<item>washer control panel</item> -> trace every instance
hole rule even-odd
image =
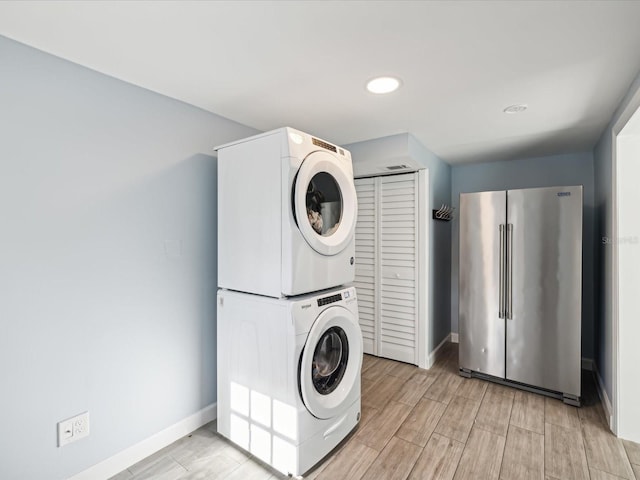
[[[320,298],[316,301],[319,307],[326,305],[337,302],[343,299],[342,294],[343,293],[340,293],[326,297]]]

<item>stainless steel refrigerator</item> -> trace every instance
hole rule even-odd
[[[572,405],[579,405],[581,392],[581,315],[583,186],[568,186],[460,194],[459,309],[459,373],[464,376],[476,376],[557,397]]]

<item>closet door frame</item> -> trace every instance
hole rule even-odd
[[[417,285],[417,301],[418,321],[416,333],[418,346],[417,357],[417,365],[421,368],[430,368],[429,356],[429,341],[432,322],[430,306],[430,254],[429,250],[431,214],[429,174],[428,169],[418,170],[418,187],[416,197],[418,217],[420,221],[416,222],[416,235],[418,244],[417,253],[418,280]]]

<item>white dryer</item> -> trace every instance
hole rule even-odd
[[[354,258],[355,253],[354,234],[357,215],[357,201],[350,153],[344,149],[289,127],[286,127],[218,147],[218,287],[275,297],[294,296],[353,282],[355,273]]]
[[[279,299],[225,290],[218,291],[217,364],[217,420],[218,432],[239,446],[285,474],[301,475],[327,455],[357,424],[360,418],[360,378],[362,359],[362,338],[359,326],[355,288],[349,287],[288,299]]]

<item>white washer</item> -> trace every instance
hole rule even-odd
[[[362,359],[362,338],[359,326],[355,287],[349,287],[288,299],[279,299],[225,290],[218,291],[217,341],[218,377],[217,422],[218,432],[239,446],[285,474],[301,475],[327,455],[357,424],[360,418],[360,378]]]
[[[354,234],[357,215],[357,201],[354,183],[351,157],[348,151],[300,131],[286,127],[218,147],[218,287],[274,297],[294,296],[353,282],[355,274],[354,257],[355,253]]]

